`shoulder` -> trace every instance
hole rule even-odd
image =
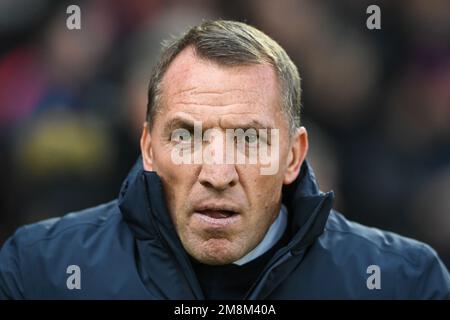
[[[368,227],[348,220],[339,213],[333,210],[330,215],[323,234],[319,239],[318,249],[328,254],[333,262],[345,272],[352,271],[354,276],[359,274],[365,279],[376,267],[384,278],[385,288],[389,288],[390,294],[397,297],[408,298],[450,298],[450,275],[435,251],[428,245],[419,241],[375,228]]]
[[[68,266],[75,265],[85,268],[100,269],[108,270],[113,268],[115,259],[126,261],[130,256],[129,249],[132,245],[132,237],[126,223],[124,223],[116,202],[114,201],[99,206],[68,214],[62,217],[42,221],[21,227],[5,242],[0,250],[0,298],[18,298],[39,297],[44,298],[65,283],[66,270]]]
[[[392,259],[399,259],[411,264],[416,265],[420,263],[421,254],[432,255],[436,254],[433,249],[424,243],[413,239],[398,235],[398,234],[363,225],[346,219],[343,215],[333,210],[330,215],[325,228],[325,233],[328,236],[322,239],[332,241],[334,246],[349,245],[356,248],[365,249],[371,252],[377,252],[383,256],[387,255],[392,257]]]
[[[73,238],[75,236],[79,236],[85,238],[90,234],[94,234],[107,228],[111,228],[120,223],[122,217],[117,207],[117,201],[112,201],[101,205],[76,212],[69,213],[61,217],[53,218],[41,221],[21,227],[16,231],[12,238],[19,244],[24,247],[29,247],[48,242],[57,242],[62,240],[67,237]]]

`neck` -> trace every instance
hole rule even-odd
[[[245,264],[255,259],[263,254],[269,250],[280,240],[286,229],[287,225],[287,211],[286,207],[282,204],[279,214],[266,233],[262,241],[252,250],[244,256],[238,260],[232,263],[240,266]]]

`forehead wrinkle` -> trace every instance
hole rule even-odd
[[[246,89],[246,90],[239,88],[230,88],[225,90],[219,91],[221,90],[212,89],[210,90],[203,88],[200,89],[198,86],[188,88],[179,90],[174,93],[175,95],[178,94],[189,93],[190,95],[197,94],[225,94],[231,92],[237,91],[246,92],[256,92],[256,90]]]
[[[223,103],[217,102],[219,103],[204,103],[189,101],[180,101],[178,102],[174,102],[173,104],[174,106],[179,105],[190,106],[188,105],[203,107],[207,108],[208,107],[220,107],[224,108],[229,107],[231,108],[235,106],[243,105],[247,106],[252,103],[250,102],[245,102],[229,104]],[[202,112],[198,112],[196,113],[200,113]],[[216,109],[215,112],[217,112]]]
[[[255,115],[258,113],[250,112],[226,112],[222,110],[218,112],[215,111],[214,114],[227,115],[236,115],[238,116],[250,114],[248,115]],[[198,111],[186,111],[184,112],[190,114],[194,114],[198,115],[199,114],[204,115],[204,112]],[[221,112],[223,113],[220,113]]]
[[[245,104],[254,104],[260,95],[257,90],[231,89],[225,89],[211,88],[210,90],[202,88],[190,88],[188,89],[180,90],[173,93],[170,99],[174,105],[178,104],[191,105],[220,106],[227,106]]]

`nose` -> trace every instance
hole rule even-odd
[[[201,169],[199,176],[199,182],[204,186],[208,188],[212,188],[218,191],[223,191],[236,185],[238,181],[238,174],[234,164],[204,164]]]

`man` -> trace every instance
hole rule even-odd
[[[0,253],[0,297],[15,299],[46,298],[83,299],[256,299],[351,298],[373,299],[412,298],[448,298],[450,293],[450,276],[435,252],[427,245],[389,233],[350,222],[332,209],[333,194],[319,191],[312,170],[305,160],[308,149],[307,131],[299,124],[300,102],[300,78],[296,68],[283,49],[265,34],[245,24],[231,21],[213,21],[191,28],[185,35],[171,43],[164,51],[150,81],[147,119],[141,138],[142,155],[124,183],[117,200],[97,207],[20,228],[4,245]]]

